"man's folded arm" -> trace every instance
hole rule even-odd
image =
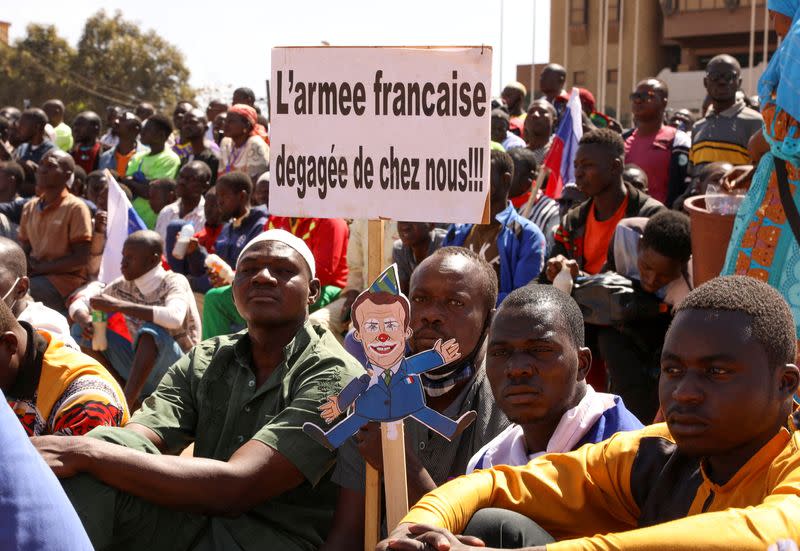
[[[546,546],[548,551],[618,551],[629,550],[644,551],[669,549],[673,551],[716,550],[763,551],[778,540],[785,539],[800,541],[800,526],[797,521],[800,516],[800,499],[797,495],[785,494],[769,498],[763,505],[742,509],[730,509],[723,511],[694,515],[677,520],[640,529],[585,538],[563,541]]]
[[[401,522],[428,524],[443,527],[457,534],[462,533],[474,513],[483,508],[500,508],[514,511],[529,517],[558,539],[579,537],[634,528],[640,512],[630,492],[630,474],[639,440],[621,433],[602,443],[586,446],[568,454],[550,454],[536,459],[527,465],[517,467],[503,466],[478,471],[449,482],[423,497]]]

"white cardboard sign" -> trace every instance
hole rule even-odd
[[[270,156],[270,211],[278,216],[387,219],[427,222],[478,223],[484,220],[489,190],[490,158],[490,92],[492,52],[489,46],[438,48],[352,47],[281,47],[272,49]]]

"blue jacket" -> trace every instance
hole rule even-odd
[[[399,371],[393,375],[388,388],[380,378],[374,386],[368,387],[370,376],[365,375],[351,381],[338,396],[338,406],[343,412],[355,401],[355,414],[376,421],[392,421],[402,419],[425,407],[424,391],[418,375],[444,365],[444,359],[432,349],[401,360]]]
[[[497,244],[500,261],[500,271],[498,305],[512,291],[529,283],[538,277],[543,267],[546,242],[541,230],[531,221],[519,215],[510,202],[506,209],[496,215],[495,219],[502,224],[498,235]],[[474,224],[451,225],[442,246],[463,246]]]
[[[267,210],[262,206],[251,207],[249,213],[236,228],[231,221],[224,225],[215,243],[216,254],[234,269],[239,255],[246,244],[262,232],[269,216]],[[194,253],[187,256],[187,266],[190,276],[202,276],[206,275],[205,260],[208,254],[203,247],[199,247]]]

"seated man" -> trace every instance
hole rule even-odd
[[[46,155],[39,165],[37,173],[37,185],[40,195],[30,201],[24,206],[19,229],[18,239],[29,260],[30,292],[34,299],[59,312],[66,313],[65,298],[88,281],[87,267],[90,257],[90,248],[93,230],[90,210],[81,199],[68,192],[67,183],[73,175],[75,166],[72,157],[63,151],[55,149]]]
[[[118,143],[113,147],[101,153],[98,165],[99,169],[109,169],[114,177],[120,180],[125,178],[129,161],[137,154],[147,150],[138,139],[142,126],[140,119],[132,113],[124,112],[118,119]]]
[[[584,379],[591,366],[591,351],[584,346],[584,325],[581,311],[573,299],[549,285],[529,285],[513,291],[503,302],[493,317],[488,339],[486,371],[497,405],[513,423],[476,453],[469,462],[466,472],[502,465],[523,465],[545,453],[569,452],[585,444],[603,441],[619,431],[642,429],[642,424],[625,407],[619,396],[595,392]]]
[[[234,266],[238,256],[251,240],[262,232],[269,216],[264,207],[251,207],[252,181],[248,175],[240,172],[231,172],[220,177],[215,186],[219,208],[225,223],[215,243],[216,255],[230,266]],[[236,331],[243,327],[245,323],[233,301],[232,287],[211,274],[206,270],[205,261],[210,252],[204,248],[190,245],[189,252],[186,257],[188,275],[194,276],[195,292],[206,292],[203,315],[203,339]]]
[[[27,322],[36,330],[44,330],[60,341],[78,351],[79,347],[70,334],[69,324],[63,315],[39,302],[34,301],[29,294],[30,281],[27,275],[27,262],[24,252],[18,244],[6,238],[0,237],[0,258],[4,259],[0,265],[0,296],[12,311],[17,320]]]
[[[129,234],[122,248],[121,277],[104,287],[92,285],[79,294],[70,305],[70,315],[76,322],[72,333],[87,351],[91,349],[91,338],[93,334],[92,310],[113,314],[119,312],[125,317],[124,335],[107,328],[108,348],[101,353],[125,382],[125,395],[132,408],[142,394],[144,398],[153,392],[168,368],[200,341],[200,318],[188,281],[181,274],[165,271],[161,265],[163,243],[159,235],[147,229]]]
[[[166,141],[172,133],[172,124],[168,118],[160,114],[156,114],[147,119],[144,123],[141,134],[141,141],[143,145],[148,146],[149,150],[136,153],[127,164],[126,177],[123,181],[133,192],[135,196],[133,203],[134,208],[149,229],[154,229],[157,218],[157,214],[148,203],[150,181],[158,179],[175,179],[180,165],[180,158],[170,149],[165,147]]]
[[[623,218],[638,217],[648,217],[665,208],[662,204],[623,181],[625,145],[619,133],[608,129],[598,129],[583,135],[580,141],[575,160],[575,176],[577,188],[590,198],[568,211],[556,232],[553,256],[547,263],[546,276],[552,282],[565,264],[575,278],[579,273],[598,274],[606,262],[608,248],[616,226]]]
[[[178,174],[175,190],[177,200],[164,206],[158,214],[155,230],[164,240],[168,242],[168,226],[177,221],[181,221],[180,225],[176,225],[176,234],[183,225],[189,224],[193,226],[195,232],[202,230],[205,224],[204,195],[208,188],[212,173],[210,171],[207,164],[200,161],[194,160],[182,166]]]
[[[45,133],[45,127],[48,123],[48,118],[43,110],[36,108],[25,109],[18,122],[17,131],[17,137],[22,143],[18,147],[15,153],[15,159],[25,170],[27,180],[34,182],[37,166],[45,155],[57,146],[48,139]]]
[[[30,323],[17,321],[5,302],[0,301],[0,388],[29,436],[46,434],[81,435],[100,425],[121,426],[128,420],[128,410],[122,391],[111,375],[92,358],[65,345],[46,332],[34,330]]]
[[[307,323],[308,305],[316,301],[319,287],[310,250],[298,239],[282,231],[265,232],[246,247],[239,258],[233,289],[236,304],[249,326],[246,331],[204,342],[172,366],[153,395],[124,429],[96,430],[89,438],[34,439],[34,443],[60,478],[96,549],[214,549],[254,551],[267,547],[284,551],[306,551],[322,545],[331,524],[336,490],[327,478],[335,456],[303,433],[302,423],[319,421],[318,405],[363,372],[328,332]],[[194,457],[176,456],[194,440]]]
[[[792,313],[780,295],[766,284],[745,276],[716,278],[691,292],[680,306],[667,335],[662,356],[659,395],[667,423],[618,434],[599,444],[590,444],[570,453],[544,455],[523,466],[486,469],[451,482],[420,500],[379,549],[439,549],[460,547],[452,533],[477,535],[488,546],[542,550],[581,549],[763,549],[779,539],[800,539],[797,519],[800,514],[800,440],[792,402],[800,374],[794,363],[797,346]]]
[[[197,247],[201,247],[209,254],[216,254],[216,241],[223,229],[223,220],[217,198],[216,187],[212,186],[205,194],[203,207],[204,215],[204,226],[194,234],[192,239],[187,247],[187,254],[190,247],[193,252]],[[165,242],[165,252],[168,263],[172,270],[186,275],[193,290],[196,294],[196,298],[205,294],[198,291],[209,283],[206,274],[195,276],[188,272],[188,262],[186,256],[180,259],[176,258],[173,253],[180,229],[185,225],[180,220],[171,222],[167,229],[167,238]]]
[[[64,122],[65,107],[63,103],[60,99],[49,99],[41,107],[46,114],[50,123],[53,127],[55,135],[55,145],[60,149],[67,152],[71,150],[74,142],[71,128]]]
[[[436,228],[431,223],[409,222],[398,222],[397,227],[400,238],[394,242],[393,249],[392,261],[397,264],[400,289],[403,293],[408,294],[411,276],[416,267],[426,258],[441,247],[446,233],[444,229]]]
[[[311,250],[317,263],[318,277],[322,285],[322,289],[319,301],[310,308],[312,312],[336,300],[347,283],[348,268],[347,261],[347,251],[349,235],[348,225],[343,219],[333,218],[329,219],[321,218],[295,218],[271,216],[264,229],[283,229],[304,240]]]
[[[86,199],[94,204],[97,208],[93,220],[93,233],[91,243],[88,273],[90,281],[97,280],[102,262],[103,253],[105,249],[106,240],[106,232],[108,217],[108,196],[109,178],[105,170],[97,170],[87,175]]]
[[[495,406],[485,368],[485,341],[497,296],[497,281],[492,267],[477,255],[463,248],[450,247],[439,249],[420,263],[411,278],[409,299],[411,303],[410,326],[414,333],[408,342],[411,355],[430,349],[438,339],[446,340],[454,338],[459,345],[462,355],[459,360],[421,376],[427,406],[451,419],[458,419],[467,412],[474,410],[478,415],[476,421],[451,441],[412,420],[405,424],[406,445],[409,450],[406,461],[409,502],[413,503],[428,491],[465,472],[469,459],[483,446],[509,425],[506,416]],[[365,461],[379,470],[383,469],[379,424],[369,423],[340,448],[333,480],[341,487],[333,530],[323,549],[327,551],[352,551],[353,535],[364,533],[364,509]]]
[[[176,192],[177,188],[177,184],[175,180],[170,178],[160,178],[149,181],[148,188],[148,197],[147,202],[149,210],[156,216],[156,222],[151,229],[156,229],[158,217],[167,206],[175,203],[178,198]]]
[[[77,515],[59,483],[33,446],[7,403],[4,394],[0,390],[0,485],[3,489],[3,498],[0,502],[0,548],[21,551],[92,551],[92,547]]]
[[[687,216],[676,211],[662,211],[650,218],[631,218],[622,221],[615,232],[605,271],[613,271],[633,281],[635,291],[640,290],[664,305],[657,311],[647,312],[645,308],[637,308],[637,318],[602,327],[596,326],[597,352],[605,361],[609,376],[609,390],[621,396],[632,412],[644,422],[653,421],[658,409],[658,386],[661,350],[666,332],[672,319],[671,310],[684,299],[692,288],[690,223]]]
[[[205,137],[209,125],[203,110],[192,108],[182,116],[180,130],[180,139],[189,144],[186,152],[187,156],[180,159],[182,163],[197,161],[203,162],[210,169],[210,184],[214,186],[219,169],[219,146],[212,140]]]
[[[493,150],[491,154],[491,166],[490,198],[491,222],[487,224],[463,224],[450,226],[442,246],[462,246],[475,252],[481,256],[495,268],[499,284],[498,304],[513,290],[529,283],[538,277],[543,268],[545,247],[545,239],[540,229],[530,221],[520,216],[509,201],[509,193],[514,171],[513,161],[507,153]]]
[[[555,231],[560,222],[560,210],[558,202],[544,194],[542,190],[543,185],[535,190],[537,194],[533,195],[533,187],[539,178],[539,165],[534,152],[527,148],[514,148],[508,152],[514,163],[514,175],[509,193],[509,199],[520,215],[534,223],[542,232],[545,238],[545,258],[549,258],[550,253],[554,245]]]
[[[648,193],[649,182],[647,173],[638,166],[638,165],[630,163],[626,163],[623,172],[623,181],[629,184],[640,191]]]
[[[492,110],[491,115],[491,140],[501,145],[504,151],[520,147],[525,147],[526,143],[520,136],[509,131],[510,123],[509,115],[504,108],[497,108]]]
[[[0,216],[4,220],[3,225],[0,225],[0,236],[6,237],[12,239],[16,239],[22,212],[24,205],[27,201],[19,196],[18,191],[24,184],[25,180],[25,173],[22,167],[18,163],[11,161],[6,162],[0,162]]]
[[[80,166],[87,174],[97,169],[99,165],[100,156],[103,150],[98,138],[101,128],[101,120],[98,114],[92,111],[85,111],[80,113],[74,118],[72,126],[74,142],[74,146],[70,153],[74,160],[76,166]]]

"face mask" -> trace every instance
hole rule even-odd
[[[15,290],[16,286],[20,279],[21,278],[17,277],[11,287],[5,295],[0,299],[4,302],[5,302],[6,298]],[[9,309],[13,308],[17,301],[17,299],[16,299],[9,305]]]
[[[451,390],[459,383],[472,378],[475,370],[474,365],[475,356],[477,355],[486,336],[491,319],[488,314],[484,321],[478,344],[470,355],[461,362],[460,365],[456,365],[445,371],[440,369],[433,373],[430,372],[421,374],[421,381],[424,389],[427,396],[432,397],[442,396]]]

